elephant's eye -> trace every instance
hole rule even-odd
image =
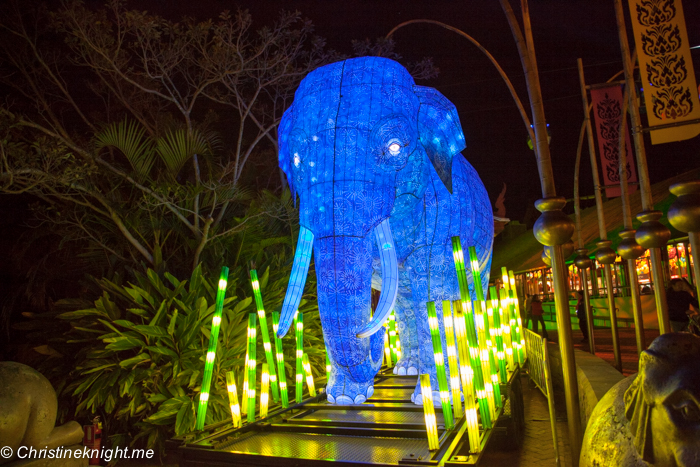
[[[301,162],[301,159],[298,153],[295,153],[294,156],[294,166],[298,168]]]
[[[678,410],[686,420],[693,422],[700,422],[700,410],[696,404],[692,401],[686,400],[677,405],[674,405],[674,409]]]
[[[398,153],[400,149],[400,145],[398,143],[394,142],[395,143],[391,143],[388,148],[390,152],[394,154]]]

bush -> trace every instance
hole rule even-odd
[[[161,277],[149,268],[146,274],[134,273],[135,282],[125,285],[104,279],[98,282],[104,293],[91,307],[60,314],[57,317],[70,323],[71,329],[62,336],[51,338],[50,347],[52,354],[66,356],[60,362],[55,358],[48,359],[45,374],[53,374],[58,394],[70,398],[77,418],[88,419],[97,414],[102,416],[112,445],[129,445],[163,450],[164,440],[193,430],[212,317],[215,308],[216,282],[205,277],[198,266],[187,281],[180,281],[167,272]],[[251,291],[247,270],[238,268],[230,273],[206,419],[207,424],[231,417],[224,374],[232,369],[237,377],[237,387],[242,388],[248,312],[255,312],[252,297],[238,298]],[[281,307],[291,265],[281,263],[280,257],[272,257],[260,278],[267,312]],[[306,313],[305,346],[317,372],[325,367],[325,354],[315,300],[305,300],[299,310]],[[289,377],[293,372],[294,345],[292,332],[284,344]],[[258,365],[265,361],[261,339],[258,339]],[[270,264],[275,277],[270,281]],[[315,286],[310,273],[310,286]]]

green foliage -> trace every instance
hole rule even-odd
[[[65,417],[86,420],[99,413],[104,419],[106,432],[114,445],[135,445],[162,450],[164,440],[193,430],[212,317],[215,305],[217,274],[206,277],[198,266],[189,279],[181,281],[167,272],[161,276],[149,269],[146,274],[136,272],[132,283],[121,284],[119,279],[98,281],[103,294],[88,307],[84,301],[63,301],[58,306],[74,308],[56,317],[70,325],[70,331],[34,349],[49,357],[42,371],[52,379],[60,397],[75,409]],[[248,313],[255,312],[247,267],[231,270],[222,317],[220,334],[207,413],[207,424],[230,418],[225,372],[233,369],[238,387],[242,387]],[[281,255],[269,255],[259,267],[261,288],[268,313],[281,308],[291,266],[291,258]],[[317,377],[325,373],[325,351],[315,297],[307,294],[300,308],[305,314],[305,346]],[[294,342],[292,333],[283,340],[289,379],[294,373]],[[33,322],[45,328],[56,320],[54,316],[43,316]],[[315,290],[314,274],[310,274],[307,290]],[[258,339],[258,354],[263,356],[262,339]],[[261,366],[265,358],[258,358]]]

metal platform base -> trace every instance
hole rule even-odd
[[[328,466],[330,461],[347,465],[373,465],[386,466],[409,465],[478,465],[480,455],[470,455],[464,418],[451,430],[445,431],[441,408],[436,408],[440,448],[432,452],[428,448],[423,408],[410,402],[418,377],[396,376],[387,372],[377,377],[374,395],[365,404],[345,406],[327,404],[323,394],[288,408],[275,410],[265,419],[233,429],[229,421],[208,426],[202,431],[171,440],[168,445],[169,452],[177,454],[180,467],[227,466],[273,466],[282,467],[319,465]],[[505,401],[496,429],[482,431],[481,453],[495,431],[505,431],[503,427],[510,415],[510,401]],[[520,376],[517,370],[508,385],[502,385],[502,395],[510,394],[510,383]]]

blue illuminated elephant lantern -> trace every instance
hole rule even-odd
[[[426,301],[436,301],[444,341],[441,301],[460,298],[452,254],[451,236],[459,235],[464,246],[475,245],[487,283],[493,236],[492,210],[485,189],[474,169],[459,153],[466,146],[455,106],[434,89],[416,85],[406,69],[392,60],[376,57],[361,57],[327,65],[312,72],[301,82],[291,106],[285,113],[279,127],[279,162],[293,192],[300,195],[300,232],[290,280],[281,314],[278,336],[286,335],[300,302],[313,250],[317,277],[320,318],[332,368],[326,391],[330,403],[347,404],[362,403],[374,393],[373,381],[381,365],[385,331],[383,325],[392,309],[396,309],[403,354],[395,371],[401,374],[430,373],[434,388],[438,388],[427,317]],[[371,292],[374,264],[381,279],[381,294],[375,312],[371,316]],[[421,404],[419,384],[411,399]]]

